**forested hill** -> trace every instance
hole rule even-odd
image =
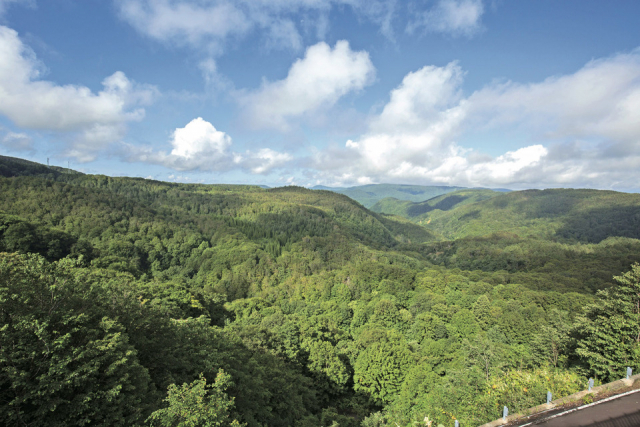
[[[2,225],[4,250],[38,252],[52,260],[80,251],[85,254],[85,259],[106,267],[113,265],[137,275],[153,273],[172,265],[184,267],[185,255],[196,246],[215,238],[232,236],[242,244],[232,250],[264,251],[276,257],[304,238],[339,239],[350,244],[362,244],[379,249],[390,249],[402,242],[422,242],[434,239],[433,235],[424,228],[405,221],[395,221],[371,212],[345,196],[327,191],[313,191],[298,187],[268,189],[246,186],[174,184],[149,180],[63,173],[29,162],[19,161],[12,164],[4,158],[5,170],[12,170],[14,177],[0,182],[0,220]],[[154,239],[164,241],[162,251],[154,247]],[[178,254],[171,250],[179,246]]]
[[[35,176],[54,177],[63,173],[78,174],[82,173],[73,170],[56,166],[47,166],[34,162],[29,161],[22,159],[0,155],[0,176],[6,177],[21,176]]]
[[[604,381],[622,376],[626,367],[640,368],[636,306],[640,288],[640,267],[630,265],[639,259],[640,241],[630,235],[589,243],[571,235],[560,241],[540,237],[545,217],[554,225],[567,211],[577,218],[590,212],[588,202],[565,203],[561,213],[541,201],[528,205],[523,198],[535,201],[539,192],[519,192],[469,204],[437,201],[435,210],[429,210],[433,231],[403,218],[374,213],[344,195],[295,187],[267,189],[251,186],[177,184],[140,179],[88,175],[5,157],[0,163],[0,425],[33,426],[99,425],[145,426],[204,425],[235,426],[357,427],[414,426],[428,419],[451,427],[455,417],[464,425],[477,425],[499,417],[505,403],[514,412],[543,402],[548,389],[558,398],[584,388],[588,375]],[[513,217],[531,221],[507,232],[496,225],[481,230],[480,218],[505,218],[505,227]],[[614,193],[606,200],[633,216],[623,221],[635,221],[634,205]],[[446,241],[440,233],[464,233],[463,221],[481,231]],[[491,216],[490,204],[506,196],[502,215]]]
[[[493,197],[485,197],[483,193],[475,193],[482,196],[473,203],[465,203],[464,197],[456,204],[451,203],[444,209],[434,209],[411,219],[450,239],[487,235],[494,232],[508,232],[521,235],[536,236],[570,242],[598,243],[610,237],[640,238],[640,194],[586,189],[549,189],[545,190],[529,190],[498,194]],[[458,197],[456,192],[439,199],[432,207],[444,204],[452,198]],[[411,212],[412,206],[405,210]]]
[[[444,195],[440,195],[423,201],[415,202],[393,198],[384,198],[371,207],[371,211],[387,214],[397,215],[418,222],[426,217],[429,212],[437,210],[446,211],[465,205],[488,199],[502,194],[502,192],[486,189],[464,189],[451,192]]]
[[[401,216],[426,228],[443,237],[442,241],[421,246],[419,252],[432,262],[452,268],[489,271],[504,270],[515,274],[526,273],[519,281],[542,288],[600,289],[610,275],[631,263],[640,261],[640,194],[584,189],[558,189],[517,191],[506,193],[472,189],[453,192],[419,203],[406,202],[389,199],[381,201],[371,209]],[[535,277],[544,272],[545,278]]]

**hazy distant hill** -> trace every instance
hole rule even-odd
[[[464,189],[454,191],[446,194],[437,196],[427,200],[419,202],[413,202],[405,200],[399,200],[396,198],[386,198],[379,201],[371,207],[372,211],[380,213],[398,215],[418,222],[422,218],[429,212],[436,210],[448,211],[457,207],[485,200],[503,194],[497,191],[485,189]]]
[[[318,186],[311,188],[315,190],[327,190],[343,194],[357,201],[367,208],[371,208],[380,200],[391,197],[400,200],[416,202],[420,202],[444,194],[465,188],[463,187],[440,186],[401,185],[400,184],[369,184],[371,185],[356,186],[347,188]]]

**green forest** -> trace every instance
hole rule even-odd
[[[627,367],[640,368],[640,195],[608,191],[563,189],[498,192],[460,189],[423,202],[383,199],[370,210],[341,193],[290,186],[270,189],[253,186],[184,184],[86,174],[0,156],[0,426],[223,426],[370,427],[423,425],[425,418],[443,426],[476,426],[500,417],[505,404],[512,413],[546,402],[547,390],[558,398],[585,389],[591,376],[597,384],[623,378]]]

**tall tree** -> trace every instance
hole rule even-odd
[[[618,379],[624,375],[625,367],[630,366],[638,368],[640,361],[640,264],[635,263],[631,270],[620,276],[613,277],[617,284],[606,290],[598,292],[598,301],[586,308],[584,315],[579,318],[574,329],[574,335],[577,340],[576,352],[584,366],[592,373],[604,380]]]
[[[207,384],[205,377],[201,374],[200,378],[190,383],[186,383],[179,387],[172,383],[168,389],[168,395],[165,401],[169,406],[154,412],[148,419],[152,426],[171,427],[239,427],[244,426],[235,419],[231,419],[230,411],[234,404],[234,399],[229,397],[225,392],[231,381],[231,377],[220,369],[213,384]]]

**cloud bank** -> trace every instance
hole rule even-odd
[[[90,161],[94,159],[97,152],[110,143],[118,141],[125,134],[127,121],[140,121],[145,116],[145,110],[139,106],[149,104],[158,91],[150,86],[138,85],[127,78],[124,73],[117,71],[102,82],[104,89],[96,94],[86,87],[77,85],[69,85],[61,86],[49,81],[42,80],[43,68],[31,50],[21,42],[16,31],[0,25],[0,112],[21,128],[26,129],[57,132],[70,140],[67,155],[76,158],[80,161]]]
[[[390,93],[390,98],[380,114],[371,119],[368,131],[355,140],[347,140],[344,149],[319,151],[311,161],[317,182],[338,185],[374,182],[433,183],[469,186],[510,186],[516,188],[550,186],[583,186],[637,189],[640,178],[640,121],[636,118],[640,107],[640,50],[592,61],[573,74],[549,78],[541,82],[528,84],[515,83],[491,84],[465,97],[460,90],[465,73],[455,61],[444,67],[427,66],[406,75],[401,84]],[[531,144],[494,157],[462,146],[459,141],[483,132],[505,135],[513,134],[514,129],[530,136]],[[331,161],[338,157],[344,161]]]

